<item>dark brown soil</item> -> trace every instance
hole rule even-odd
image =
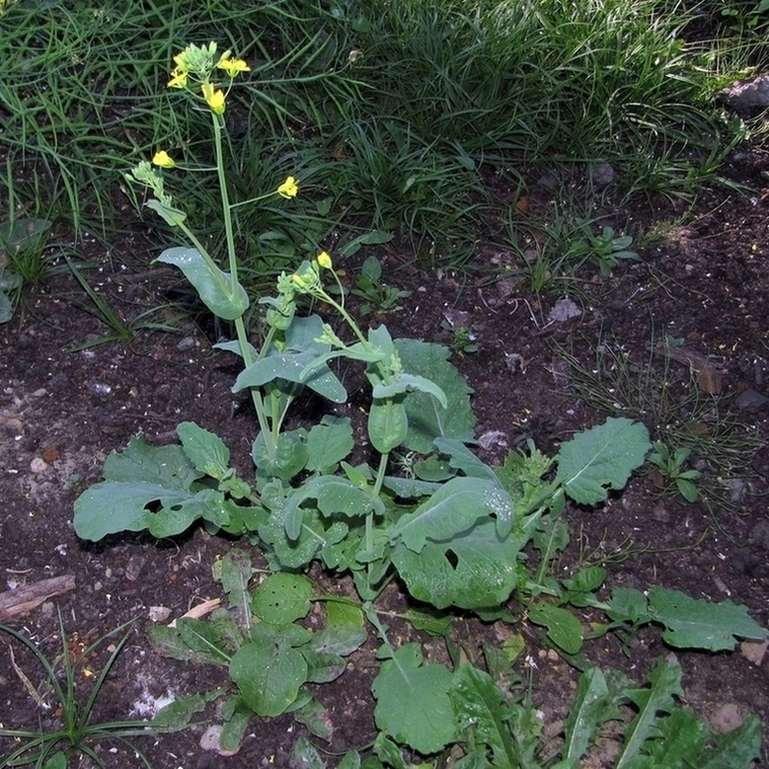
[[[586,266],[573,281],[553,281],[537,295],[522,274],[523,260],[501,239],[481,244],[468,272],[422,273],[407,252],[376,253],[385,263],[388,283],[411,289],[411,298],[384,319],[393,334],[451,344],[453,336],[441,326],[448,312],[463,311],[480,350],[452,358],[471,384],[483,459],[495,462],[530,438],[548,453],[576,432],[617,412],[644,419],[654,436],[698,435],[691,461],[702,473],[702,499],[690,505],[651,474],[638,475],[602,509],[567,509],[573,542],[561,562],[565,569],[587,555],[608,565],[609,583],[644,589],[660,584],[694,596],[745,604],[758,622],[769,626],[769,448],[769,270],[769,157],[755,150],[736,152],[726,173],[749,186],[749,192],[704,191],[693,210],[666,203],[613,214],[607,223],[636,236],[641,261],[621,264],[608,279]],[[87,301],[73,279],[64,276],[32,287],[13,321],[1,328],[0,548],[1,592],[60,575],[74,574],[76,588],[8,621],[29,634],[49,656],[60,650],[58,611],[71,644],[92,640],[134,618],[129,640],[99,698],[98,719],[147,716],[139,703],[226,683],[226,673],[157,657],[146,638],[152,607],[165,607],[173,618],[222,592],[210,573],[213,560],[234,544],[197,529],[173,541],[157,542],[146,536],[120,536],[95,545],[77,541],[72,528],[72,501],[99,476],[106,455],[140,432],[152,443],[173,442],[176,423],[190,419],[224,437],[245,475],[255,427],[245,401],[229,391],[237,369],[230,356],[212,351],[212,336],[188,319],[174,334],[140,332],[130,343],[111,343],[72,353],[68,349],[109,332],[85,307]],[[685,701],[715,729],[728,730],[754,712],[769,726],[769,655],[748,657],[742,647],[731,653],[676,652],[684,670]],[[208,712],[192,730],[136,740],[157,769],[287,765],[296,736],[308,733],[288,716],[266,721],[255,719],[239,754],[226,758],[200,749],[201,734],[215,714]],[[126,320],[160,303],[182,279],[168,268],[148,266],[154,253],[140,239],[120,239],[106,249],[87,243],[87,259],[103,264],[100,274],[88,274],[103,295]],[[337,683],[318,688],[336,730],[328,749],[335,753],[368,744],[374,737],[370,683],[375,671],[373,633],[369,644],[349,659],[349,669]],[[527,648],[519,663],[522,676],[533,670],[534,701],[550,726],[566,715],[577,674],[526,627]],[[11,665],[5,637],[0,638],[0,721],[6,727],[50,727],[56,716],[37,707]],[[639,681],[668,650],[656,628],[640,632],[628,658],[612,636],[587,644],[585,654],[604,667],[620,667]],[[520,221],[535,250],[554,193],[533,182]],[[703,382],[689,365],[652,351],[668,335],[680,339],[691,360],[711,355],[719,370]],[[130,749],[105,743],[100,748],[109,767],[139,766]],[[16,664],[36,686],[42,677],[33,660],[16,646]],[[498,638],[506,628],[469,626],[459,622],[469,648],[482,632]],[[551,311],[567,294],[579,312],[569,321],[552,320]],[[106,650],[77,671],[81,692],[88,691],[87,669],[98,670],[108,654]],[[406,599],[393,587],[384,599],[401,607]],[[661,403],[655,383],[668,382],[669,402]],[[405,625],[395,627],[403,641],[415,633]],[[642,409],[634,385],[649,398]],[[14,747],[0,741],[0,756]]]

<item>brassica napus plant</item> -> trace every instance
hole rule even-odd
[[[163,172],[176,169],[191,171],[196,169],[186,168],[163,149],[155,153],[151,161],[142,161],[126,176],[130,182],[140,184],[150,192],[151,196],[146,205],[158,214],[171,226],[180,230],[192,246],[166,249],[159,257],[159,261],[177,266],[197,290],[203,303],[218,317],[233,322],[236,330],[238,351],[247,367],[255,362],[255,354],[247,338],[244,314],[249,306],[249,296],[238,280],[239,260],[235,243],[233,216],[234,206],[230,200],[225,164],[224,135],[227,129],[224,118],[228,96],[236,78],[251,69],[244,60],[232,56],[229,50],[219,53],[217,44],[213,42],[203,46],[192,44],[173,57],[174,64],[167,87],[183,92],[195,106],[205,106],[210,113],[216,172],[226,241],[227,271],[223,271],[187,223],[187,216],[166,190]],[[270,456],[274,456],[279,428],[271,422],[260,391],[251,389],[259,424]],[[291,199],[299,193],[296,178],[289,176],[272,192],[235,205],[257,203],[275,195]]]

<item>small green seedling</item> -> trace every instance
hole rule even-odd
[[[671,451],[666,445],[659,441],[655,441],[653,445],[654,450],[649,455],[647,459],[655,468],[654,472],[663,485],[668,481],[674,482],[678,491],[687,501],[692,502],[696,501],[698,497],[698,489],[695,482],[701,477],[701,473],[695,469],[683,469],[691,453],[691,448],[682,447]]]
[[[467,354],[470,354],[478,351],[479,347],[476,343],[477,339],[477,335],[472,328],[469,322],[469,314],[462,312],[450,312],[448,311],[444,313],[444,319],[440,325],[441,329],[451,332],[452,338],[450,345],[451,350],[460,358]]]
[[[609,276],[614,268],[618,266],[620,260],[640,260],[636,252],[628,250],[634,240],[630,235],[616,236],[613,228],[608,226],[604,228],[599,236],[590,234],[590,241],[593,251],[591,259],[598,267],[602,275]]]
[[[364,300],[360,308],[360,315],[383,314],[400,310],[399,301],[409,296],[411,292],[386,285],[381,281],[382,267],[379,259],[370,255],[363,263],[360,274],[357,278],[355,286],[352,290],[352,294]]]

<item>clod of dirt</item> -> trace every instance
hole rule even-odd
[[[769,647],[769,640],[766,640],[760,643],[750,642],[744,642],[740,645],[740,649],[743,656],[755,665],[760,666],[765,658],[767,650]]]
[[[730,732],[739,727],[742,722],[743,718],[741,711],[738,705],[734,703],[726,703],[719,707],[710,719],[711,727],[715,733],[725,734]]]

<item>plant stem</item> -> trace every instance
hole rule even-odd
[[[236,295],[238,287],[238,260],[236,251],[232,218],[232,207],[229,201],[226,173],[224,166],[224,157],[222,137],[223,118],[211,112],[212,118],[217,173],[224,220],[231,288],[232,296]],[[250,391],[260,429],[263,435],[268,457],[274,458],[277,447],[277,441],[268,420],[262,395],[258,388],[251,386]],[[239,345],[245,368],[250,367],[254,362],[245,324],[242,315],[234,321]]]

